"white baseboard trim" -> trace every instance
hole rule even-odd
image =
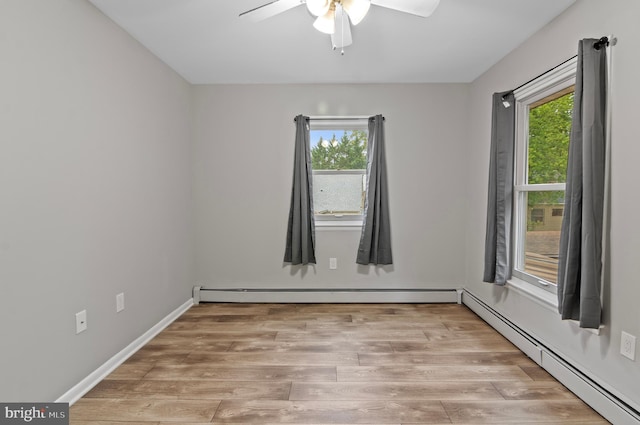
[[[55,401],[72,405],[77,401],[112,372],[132,355],[179,317],[193,305],[193,299],[189,299],[183,304],[163,318],[155,325],[103,364],[81,381],[70,389]]]
[[[463,303],[520,349],[575,394],[579,397],[610,422],[617,425],[640,425],[640,413],[634,408],[610,391],[602,384],[593,379],[556,353],[551,350],[508,319],[493,309],[471,293],[465,291],[463,295]]]
[[[539,365],[542,366],[542,351],[534,339],[530,337],[507,319],[497,313],[481,302],[473,295],[465,291],[463,295],[463,303],[501,334]]]
[[[396,290],[372,289],[278,289],[224,289],[197,287],[193,291],[199,295],[199,302],[221,302],[280,303],[457,303],[459,298],[458,291],[454,289],[437,290],[433,289],[400,289]]]

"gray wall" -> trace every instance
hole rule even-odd
[[[639,145],[637,133],[637,101],[640,91],[636,82],[640,63],[637,46],[640,36],[637,19],[640,14],[640,3],[636,0],[621,0],[605,1],[579,0],[576,4],[514,51],[472,84],[470,97],[471,119],[469,127],[465,167],[468,171],[466,198],[467,222],[467,287],[496,309],[515,321],[598,379],[611,387],[638,408],[640,403],[640,352],[636,353],[636,362],[631,361],[619,355],[621,330],[640,337],[640,310],[637,305],[640,298],[638,255],[640,251],[640,238],[637,230],[640,199],[637,195]],[[620,42],[612,49],[613,63],[611,100],[613,109],[612,132],[612,182],[610,251],[610,266],[604,294],[604,328],[599,336],[592,334],[560,320],[556,311],[536,303],[512,290],[495,287],[481,282],[482,274],[490,127],[490,96],[494,92],[513,88],[576,54],[578,40],[587,37],[598,37],[609,34],[617,36]]]
[[[637,226],[637,160],[640,149],[634,129],[638,88],[634,81],[640,61],[634,42],[640,39],[638,0],[582,0],[470,85],[294,85],[201,86],[191,87],[84,0],[3,0],[0,4],[0,336],[0,401],[54,400],[189,298],[194,282],[222,287],[263,287],[456,288],[464,283],[484,300],[637,405],[639,365],[618,355],[621,329],[640,337],[640,320],[637,254],[640,250]],[[512,88],[575,54],[578,38],[612,33],[621,39],[614,51],[611,265],[605,297],[605,327],[598,337],[559,320],[553,311],[514,292],[481,283],[485,216],[491,92]],[[305,271],[282,266],[293,157],[294,115],[384,114],[387,118],[387,145],[395,267],[383,269],[357,268],[354,263],[359,231],[317,231],[318,265]],[[87,308],[89,330],[75,336],[74,313]],[[126,311],[115,314],[116,293],[126,293]],[[339,270],[328,270],[328,257],[338,257]]]
[[[54,400],[188,299],[192,283],[192,223],[190,125],[190,90],[188,84],[84,0],[1,0],[0,11],[0,247],[0,401],[39,401]],[[75,312],[88,310],[88,331],[75,336]],[[127,309],[116,315],[115,295],[124,291]]]
[[[196,86],[194,90],[194,129],[196,241],[196,275],[198,283],[210,287],[235,288],[317,288],[338,287],[363,288],[459,288],[465,278],[460,249],[464,242],[464,198],[465,179],[460,166],[465,154],[465,126],[459,123],[467,121],[467,84],[417,85],[230,85]],[[295,127],[292,119],[300,113],[308,115],[368,115],[380,113],[386,117],[386,144],[391,210],[392,239],[395,265],[384,269],[357,267],[355,260],[361,230],[316,230],[318,266],[306,269],[284,267],[282,262],[291,189]],[[338,258],[338,270],[329,270],[329,256]]]

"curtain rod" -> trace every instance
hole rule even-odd
[[[577,55],[575,55],[557,65],[551,68],[532,78],[524,83],[513,89],[507,92],[503,97],[503,98],[512,93],[532,82],[546,74],[554,69],[559,67],[569,62],[577,57]]]
[[[577,57],[577,55],[575,55],[570,58],[542,73],[524,83],[513,89],[504,94],[502,97],[503,101],[505,97],[530,83],[544,75],[554,69],[563,65]],[[609,39],[606,35],[594,43],[593,47],[597,50],[604,46],[606,47],[610,45]]]
[[[368,120],[376,115],[366,116],[362,116],[310,116],[306,117],[310,120],[321,121],[325,120],[328,121],[339,121],[343,120],[346,121],[353,120],[351,121],[362,120]],[[382,116],[383,121],[386,121],[386,117]],[[294,122],[297,120],[294,118]]]
[[[312,120],[367,120],[371,117],[375,116],[376,114],[371,115],[351,116],[309,116],[308,118]]]

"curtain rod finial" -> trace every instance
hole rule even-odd
[[[511,94],[513,92],[509,92],[505,94],[501,97],[501,99],[502,103],[505,108],[507,108],[511,107],[511,103],[507,98],[507,96]]]
[[[593,47],[597,50],[601,50],[599,49],[604,46],[605,47],[609,46],[610,42],[608,37],[604,36],[605,37],[601,37],[598,41],[594,43]]]

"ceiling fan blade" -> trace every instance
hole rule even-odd
[[[351,25],[348,15],[345,13],[343,8],[337,5],[335,12],[335,30],[331,37],[332,47],[337,48],[342,48],[348,46],[352,44]]]
[[[253,22],[258,22],[276,15],[303,4],[303,0],[274,0],[274,1],[244,12],[239,15],[239,17]]]
[[[431,15],[437,7],[440,0],[371,0],[371,4],[379,6],[422,17],[427,17]]]

